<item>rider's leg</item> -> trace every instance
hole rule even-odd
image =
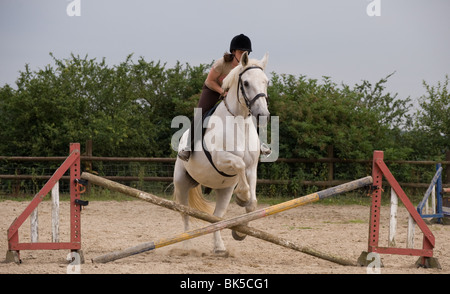
[[[183,160],[188,161],[189,158],[192,151],[194,151],[194,147],[196,142],[201,139],[202,135],[202,115],[206,113],[218,102],[220,98],[220,94],[214,91],[209,89],[206,85],[203,85],[202,93],[198,103],[198,108],[201,108],[202,111],[194,114],[194,119],[191,123],[190,134],[190,143],[178,153],[178,157]],[[194,129],[194,132],[191,130]]]

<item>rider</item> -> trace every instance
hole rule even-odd
[[[221,88],[224,79],[232,69],[236,67],[240,62],[241,57],[244,52],[252,53],[252,47],[251,40],[243,34],[235,36],[231,41],[230,46],[230,53],[225,53],[224,56],[217,60],[213,65],[207,77],[203,86],[201,96],[198,103],[197,108],[201,108],[203,114],[207,113],[222,98],[226,96],[228,93]],[[191,144],[190,144],[178,152],[178,157],[186,161],[189,159],[191,151],[194,145],[194,132],[190,131]],[[191,131],[194,124],[191,121]]]
[[[230,53],[225,53],[223,57],[217,60],[213,65],[209,73],[203,86],[202,93],[197,107],[202,109],[202,114],[206,113],[219,101],[221,97],[225,97],[227,93],[221,87],[224,79],[232,69],[236,67],[240,62],[242,54],[247,51],[249,55],[252,50],[251,40],[243,34],[235,36],[231,41],[230,46]]]

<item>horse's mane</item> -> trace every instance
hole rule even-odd
[[[228,90],[236,83],[237,85],[240,72],[242,72],[245,68],[253,66],[261,66],[260,61],[256,59],[249,59],[248,63],[247,64],[244,69],[243,64],[240,64],[230,71],[230,72],[225,78],[223,81],[222,88],[226,90]]]

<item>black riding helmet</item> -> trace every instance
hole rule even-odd
[[[237,50],[248,51],[249,53],[252,52],[252,48],[251,41],[248,37],[243,34],[241,34],[236,36],[232,39],[232,40],[230,44],[230,52],[233,52],[233,50]]]

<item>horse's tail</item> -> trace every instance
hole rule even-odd
[[[197,185],[196,187],[189,190],[189,199],[188,197],[189,206],[191,207],[210,214],[213,214],[214,210],[212,203],[205,199],[202,192],[201,185]]]

